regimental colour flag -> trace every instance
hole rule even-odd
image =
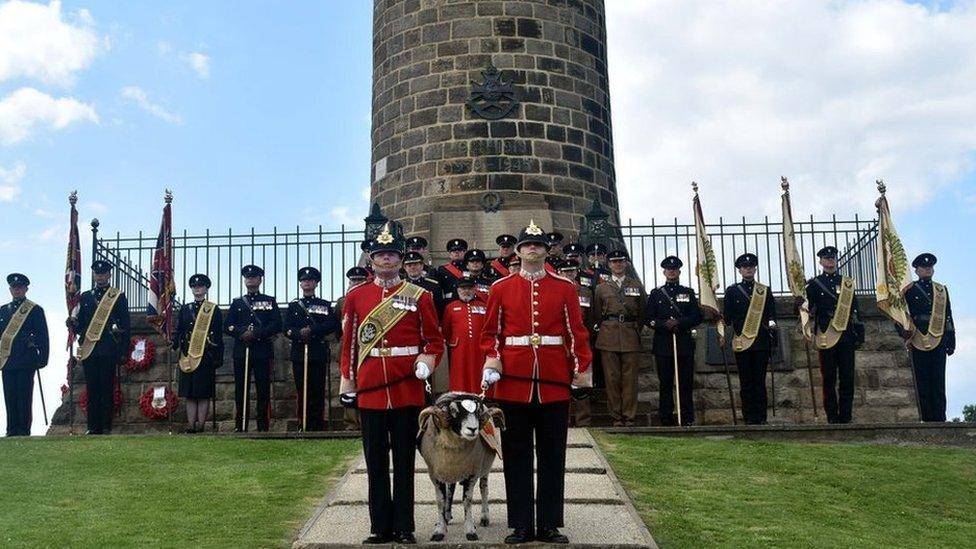
[[[154,253],[150,278],[148,299],[146,312],[149,323],[160,333],[170,336],[172,328],[172,299],[175,294],[175,285],[173,279],[172,227],[171,207],[172,193],[167,189],[161,225]]]
[[[705,227],[698,191],[697,183],[692,182],[692,187],[694,192],[693,205],[696,235],[696,250],[697,254],[696,273],[698,278],[700,297],[700,307],[706,313],[706,317],[718,319],[716,327],[720,338],[724,338],[724,322],[717,302],[716,291],[720,285],[717,279],[717,264],[713,248]]]
[[[895,229],[885,192],[886,188],[882,180],[878,180],[877,184],[880,196],[876,202],[879,217],[878,224],[876,277],[877,281],[876,298],[878,308],[906,331],[914,330],[904,295],[913,282],[907,255]]]

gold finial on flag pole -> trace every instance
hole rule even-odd
[[[692,182],[691,184],[693,192],[697,195],[698,193],[698,186],[697,182],[693,181]]]
[[[789,191],[789,182],[787,177],[785,176],[781,176],[781,188],[782,188],[784,192],[788,193]]]
[[[69,204],[73,206],[76,205],[78,198],[76,189],[69,194]]]
[[[173,197],[172,191],[168,189],[165,189],[165,193],[164,198],[165,202],[168,204],[172,203]]]
[[[878,191],[883,195],[886,193],[886,186],[883,180],[884,179],[877,179],[876,182]]]

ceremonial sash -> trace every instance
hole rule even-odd
[[[403,317],[410,310],[404,306],[396,306],[406,297],[415,301],[426,291],[421,287],[405,282],[396,292],[381,301],[377,306],[373,308],[363,320],[357,331],[359,346],[357,361],[357,369],[363,362],[370,352],[389,330],[393,328]]]
[[[115,288],[110,287],[106,292],[99,302],[92,319],[87,329],[84,337],[84,341],[78,349],[78,360],[84,360],[89,356],[100,339],[102,335],[110,314],[122,292]]]
[[[11,354],[13,342],[23,326],[29,314],[36,304],[26,299],[13,314],[0,339],[0,370],[4,367]]]
[[[181,356],[179,360],[179,365],[182,372],[189,373],[195,371],[198,367],[204,354],[210,327],[216,308],[215,304],[205,300],[201,305],[198,313],[196,316],[193,330],[191,334],[187,355]]]
[[[495,258],[491,263],[491,267],[503,277],[510,274],[509,269],[502,264],[499,258]]]
[[[933,299],[928,332],[924,334],[916,330],[911,339],[911,346],[918,350],[928,351],[933,349],[939,345],[944,334],[945,323],[946,319],[947,293],[943,285],[933,282]]]
[[[854,282],[851,277],[843,276],[841,284],[841,289],[836,308],[830,323],[828,324],[826,332],[821,333],[818,325],[815,335],[815,343],[818,349],[824,350],[834,347],[839,341],[842,334],[847,328],[849,321],[854,295]]]
[[[464,274],[452,263],[448,263],[443,266],[445,270],[449,272],[451,275],[460,280],[460,279],[464,278]]]
[[[767,287],[759,283],[755,283],[750,300],[749,306],[741,334],[733,336],[733,348],[735,352],[741,352],[750,348],[753,344],[758,334],[768,294]]]

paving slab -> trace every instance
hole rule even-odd
[[[600,460],[598,455],[592,447],[568,447],[566,462],[567,472],[594,473],[601,473],[605,472],[605,464]],[[416,456],[416,471],[427,473],[427,466],[423,459],[418,452]],[[366,473],[365,458],[361,457],[356,463],[354,470],[355,473]],[[496,459],[493,464],[491,471],[500,473],[503,469],[503,460]]]
[[[582,429],[572,429],[568,440],[565,508],[565,526],[560,530],[570,538],[570,547],[631,548],[657,548],[656,544],[589,433]],[[455,493],[454,515],[444,542],[428,542],[436,522],[437,510],[432,487],[422,459],[418,455],[415,476],[415,518],[418,547],[442,548],[449,547],[504,547],[503,539],[508,533],[502,462],[496,461],[496,467],[489,477],[489,527],[480,526],[480,492],[476,491],[472,512],[476,520],[479,540],[466,540],[463,525],[463,510],[459,504],[460,490]],[[367,497],[367,477],[361,456],[324,499],[299,533],[293,545],[294,549],[358,547],[369,532]],[[534,542],[535,547],[544,546]]]
[[[619,503],[625,495],[621,493],[608,476],[604,474],[590,474],[570,473],[566,475],[565,498],[567,502],[584,502]],[[365,503],[368,485],[368,478],[366,474],[357,473],[350,476],[336,492],[332,504],[345,505],[353,503]],[[415,502],[420,503],[435,503],[434,488],[427,473],[419,472],[415,474]],[[500,473],[489,474],[488,494],[490,503],[503,503],[506,499],[504,476]],[[459,509],[462,491],[459,485],[454,492],[455,510]],[[475,503],[481,503],[480,489],[475,488],[474,497]]]

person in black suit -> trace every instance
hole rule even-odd
[[[0,365],[7,418],[6,436],[29,436],[32,422],[32,403],[34,378],[37,371],[47,365],[49,354],[49,337],[43,308],[26,299],[26,295],[30,282],[27,276],[19,273],[12,273],[7,278],[13,302],[0,307],[0,332],[3,342],[0,346]]]

